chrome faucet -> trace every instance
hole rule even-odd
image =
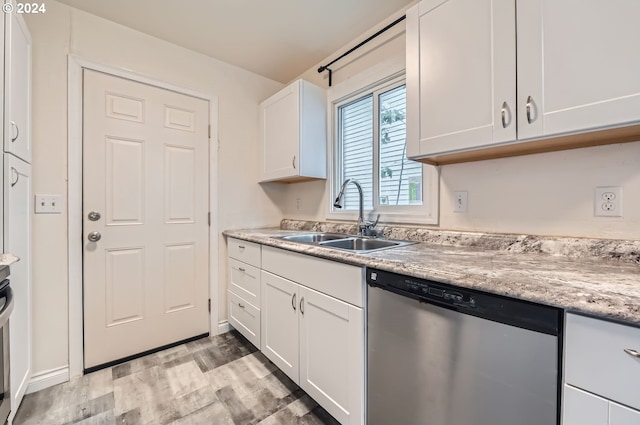
[[[333,205],[337,208],[343,208],[343,200],[345,189],[349,183],[353,183],[358,190],[359,196],[359,213],[357,225],[358,225],[358,236],[376,236],[374,228],[377,224],[380,216],[378,215],[375,222],[369,222],[364,220],[363,203],[363,192],[360,183],[354,179],[346,179],[342,185],[337,197],[336,198]]]

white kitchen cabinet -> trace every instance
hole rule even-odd
[[[640,122],[640,56],[631,54],[640,38],[640,27],[634,23],[640,14],[640,3],[634,0],[589,0],[578,3],[572,0],[424,0],[407,11],[407,151],[410,158],[426,162],[443,164],[461,161],[539,152],[610,143],[617,137],[622,141],[638,140],[628,136],[638,132],[637,126]],[[627,127],[607,133],[599,130]]]
[[[365,372],[364,317],[364,285],[362,268],[269,247],[263,246],[262,279],[262,352],[337,420],[344,425],[364,425],[364,376]]]
[[[573,314],[567,314],[566,319],[565,344],[565,383],[563,395],[563,425],[640,425],[640,402],[636,385],[640,376],[640,358],[635,355],[640,349],[640,328],[633,327]]]
[[[358,383],[363,380],[364,314],[362,309],[308,288],[301,285],[299,310],[300,350],[299,354],[300,370],[299,384],[301,388],[335,417],[341,424],[362,424],[359,414],[363,399]]]
[[[589,0],[577,2],[573,0],[517,0],[518,51],[518,139],[524,139],[583,131],[627,124],[640,121],[640,56],[629,52],[636,52],[640,36],[640,28],[637,24],[637,19],[640,14],[640,2],[633,0]],[[530,97],[532,108],[532,124],[527,121],[526,104]]]
[[[4,203],[6,208],[4,212],[4,251],[16,255],[21,260],[11,266],[11,286],[14,293],[14,310],[10,318],[10,354],[11,376],[10,383],[12,412],[11,419],[19,407],[32,375],[31,361],[32,357],[31,304],[31,243],[30,225],[32,207],[31,190],[31,165],[9,154],[4,154]]]
[[[262,309],[263,313],[262,324],[262,334],[261,351],[268,358],[295,382],[299,384],[299,328],[298,315],[299,285],[291,281],[262,270]]]
[[[5,74],[4,97],[4,151],[9,152],[27,162],[31,163],[31,116],[30,112],[31,106],[31,38],[23,17],[17,13],[5,14],[5,55],[4,70]]]
[[[261,288],[260,279],[261,245],[230,238],[228,242],[228,309],[229,323],[252,343],[257,347],[261,347]]]
[[[413,158],[446,151],[452,151],[516,140],[516,126],[515,117],[516,99],[515,0],[424,0],[407,11],[406,35],[407,51],[406,55],[407,113],[407,156]]]
[[[261,182],[271,181],[292,182],[326,178],[326,142],[326,95],[325,90],[304,80],[297,80],[260,104],[260,114]]]

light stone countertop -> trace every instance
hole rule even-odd
[[[296,230],[283,230],[275,228],[228,230],[223,233],[227,236],[355,265],[369,267],[531,301],[629,324],[640,326],[640,265],[637,261],[639,251],[635,241],[608,241],[604,240],[548,238],[522,235],[493,235],[427,230],[439,239],[435,242],[428,236],[429,241],[365,254],[358,254],[314,245],[291,242],[273,237],[312,231],[336,231],[353,234],[349,226],[320,227],[298,222],[283,220],[282,227]],[[415,236],[397,229],[385,229],[385,238],[390,231],[398,240],[401,233],[407,239],[417,240]],[[620,256],[619,250],[627,254]]]
[[[0,266],[9,266],[19,261],[20,259],[12,254],[8,253],[0,253]]]

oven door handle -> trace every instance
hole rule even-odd
[[[9,287],[7,287],[4,292],[6,299],[5,305],[0,312],[0,328],[6,325],[13,310],[14,306],[12,289]]]

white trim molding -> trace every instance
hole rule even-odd
[[[83,69],[90,69],[180,93],[205,100],[209,102],[209,120],[211,127],[209,151],[209,193],[211,220],[209,234],[209,293],[211,298],[210,331],[212,335],[221,333],[221,326],[218,320],[219,313],[218,290],[218,249],[219,239],[217,219],[218,215],[217,189],[218,185],[217,167],[218,157],[218,100],[216,96],[173,85],[139,73],[86,59],[75,55],[68,55],[68,227],[69,231],[68,246],[69,292],[69,363],[66,374],[67,380],[83,374],[83,300],[82,295],[83,279],[82,266],[83,262],[82,237],[82,114],[83,92]],[[43,378],[43,382],[48,383],[54,381]]]
[[[69,369],[68,365],[61,367],[41,372],[31,378],[25,394],[30,394],[52,386],[66,382],[70,380]]]

